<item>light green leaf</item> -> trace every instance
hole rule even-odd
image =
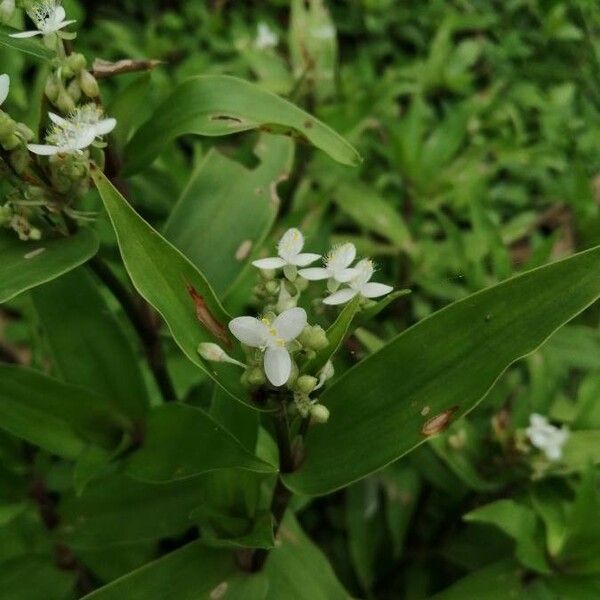
[[[141,419],[147,410],[148,398],[138,359],[129,339],[102,296],[99,287],[85,270],[77,269],[43,286],[36,288],[32,293],[33,304],[42,324],[53,359],[53,364],[59,376],[67,382],[93,389],[104,397],[109,398],[133,419]],[[68,315],[68,327],[65,326],[65,315]]]
[[[48,48],[45,47],[39,39],[35,39],[28,38],[22,39],[10,37],[10,35],[19,31],[0,24],[0,45],[26,54],[42,60],[48,61],[54,57],[54,52]]]
[[[133,454],[128,464],[127,473],[135,479],[157,483],[185,479],[210,471],[232,468],[268,473],[276,472],[276,467],[261,460],[248,451],[225,429],[216,421],[201,409],[181,404],[172,404],[153,409],[146,420],[144,441],[141,449]]]
[[[213,149],[207,155],[194,173],[165,226],[165,237],[175,245],[207,278],[218,295],[224,295],[250,264],[250,258],[259,249],[272,226],[279,209],[280,202],[277,193],[277,184],[288,178],[293,160],[293,143],[285,137],[264,134],[257,143],[255,152],[261,163],[257,168],[250,170]]]
[[[287,101],[251,83],[234,77],[218,75],[210,75],[191,78],[179,85],[157,110],[149,121],[138,130],[126,149],[127,162],[125,171],[129,174],[135,173],[150,164],[170,141],[184,134],[195,134],[209,136],[222,136],[255,129],[290,135],[308,141],[342,164],[355,165],[361,161],[359,154],[348,142],[326,125]]]
[[[71,237],[47,239],[35,242],[22,242],[12,232],[4,231],[0,232],[0,255],[2,259],[0,263],[0,303],[6,301],[31,288],[47,282],[84,263],[98,251],[98,241],[94,233],[88,229],[84,229]]]
[[[475,294],[442,310],[402,333],[381,349],[341,377],[321,398],[331,411],[331,417],[326,426],[314,428],[307,435],[305,460],[299,471],[285,476],[286,484],[296,492],[315,495],[328,493],[374,472],[415,448],[431,436],[442,431],[449,422],[469,412],[481,401],[507,367],[518,359],[533,352],[557,329],[582,311],[600,296],[600,248],[596,248],[523,274]],[[344,459],[340,460],[339,451],[344,448]]]
[[[22,367],[0,365],[0,428],[18,437],[67,459],[76,459],[90,442],[108,449],[113,448],[117,445],[128,422],[119,413],[117,408],[108,401],[85,389],[66,384],[35,371]]]
[[[197,351],[200,342],[214,342],[226,347],[231,344],[231,337],[227,329],[227,324],[230,318],[222,307],[205,277],[195,268],[193,264],[138,215],[118,191],[98,169],[93,169],[92,175],[115,230],[125,266],[137,290],[164,318],[176,342],[188,358],[201,368],[233,397],[250,405],[245,388],[241,385],[239,368],[232,365],[221,363],[204,364]],[[203,304],[200,322],[196,303],[190,294],[190,288],[194,289],[197,300]]]

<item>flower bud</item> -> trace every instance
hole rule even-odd
[[[53,73],[47,77],[45,85],[45,95],[52,103],[56,103],[62,88],[57,78]]]
[[[266,291],[270,294],[272,295],[276,294],[279,290],[279,284],[277,281],[271,280],[266,282],[265,287]]]
[[[309,281],[301,277],[298,277],[295,281],[294,283],[298,291],[298,292],[302,292],[306,290],[307,289],[309,285]]]
[[[67,88],[67,92],[76,104],[81,99],[82,91],[78,82],[75,78],[69,84]]]
[[[313,326],[308,325],[303,330],[298,339],[305,347],[318,351],[327,347],[329,344],[326,333],[323,328],[317,325]]]
[[[16,125],[15,121],[6,113],[0,111],[0,141],[5,137],[7,137],[14,133]]]
[[[285,277],[290,281],[293,282],[296,280],[297,276],[297,267],[293,265],[286,264],[283,268],[283,272]]]
[[[318,382],[317,378],[309,375],[301,375],[297,380],[295,386],[298,391],[304,394],[309,395],[315,388]]]
[[[312,422],[320,424],[324,424],[329,420],[330,412],[326,407],[320,404],[317,404],[312,406],[310,410],[310,414]]]
[[[87,97],[92,98],[97,98],[100,94],[99,86],[97,81],[93,75],[87,70],[82,70],[79,76],[79,84],[83,92]]]
[[[12,150],[16,148],[22,144],[22,140],[15,132],[6,136],[1,139],[1,144],[4,149],[8,151]]]
[[[260,269],[259,274],[260,272],[260,275],[264,280],[269,281],[274,279],[276,275],[276,271],[272,269]]]
[[[6,225],[6,224],[10,223],[10,221],[12,217],[12,210],[9,205],[2,205],[4,206],[0,206],[0,226]]]
[[[266,383],[266,377],[262,368],[258,367],[253,367],[248,369],[246,373],[246,380],[249,385],[253,387],[260,387]]]
[[[22,174],[28,167],[31,161],[31,157],[25,145],[21,145],[13,150],[10,155],[10,164],[18,174]]]
[[[221,347],[216,344],[212,343],[201,343],[198,347],[198,352],[202,358],[208,361],[217,362],[221,362],[225,360],[227,356],[225,352]]]
[[[75,74],[80,73],[86,66],[87,62],[85,58],[82,54],[76,53],[71,53],[66,59],[66,64],[71,70]]]
[[[75,110],[75,103],[67,91],[63,88],[61,89],[55,102],[55,104],[60,111],[65,114],[69,114]]]

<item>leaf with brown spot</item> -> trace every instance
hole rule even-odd
[[[448,426],[452,417],[459,407],[455,406],[431,418],[424,423],[421,429],[421,434],[427,437],[438,434],[445,430]]]
[[[232,343],[227,331],[227,328],[214,317],[210,311],[205,300],[191,284],[186,284],[187,290],[194,304],[196,312],[196,315],[201,324],[226,346],[230,350],[232,347]]]

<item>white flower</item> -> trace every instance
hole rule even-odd
[[[301,232],[297,229],[291,227],[282,237],[278,245],[278,257],[272,257],[263,259],[255,260],[252,264],[260,269],[275,269],[287,266],[294,267],[304,267],[322,257],[318,254],[306,253],[301,253],[304,245],[304,238]]]
[[[48,36],[56,33],[76,21],[72,20],[65,20],[66,16],[65,9],[54,0],[46,0],[36,4],[27,11],[38,30],[16,33],[9,36],[15,38],[27,38],[39,35]]]
[[[356,247],[351,243],[346,243],[332,249],[326,257],[324,268],[315,268],[301,269],[298,274],[308,280],[313,281],[328,279],[333,283],[347,283],[359,274],[356,268],[349,268],[356,256]]]
[[[78,108],[66,119],[53,113],[49,113],[49,119],[55,124],[46,138],[48,144],[43,145],[35,144],[29,144],[28,149],[35,154],[42,155],[64,154],[80,152],[91,145],[96,139],[111,132],[116,125],[116,120],[112,118],[103,118],[102,110],[92,103]]]
[[[548,419],[541,415],[533,413],[530,417],[530,424],[526,431],[526,433],[533,445],[544,452],[547,458],[552,461],[556,461],[561,458],[563,446],[569,436],[569,432],[567,428],[559,428],[549,423]]]
[[[8,96],[10,85],[10,77],[6,74],[2,74],[0,77],[0,107],[4,102]]]
[[[279,37],[266,23],[262,22],[258,24],[257,31],[257,36],[255,42],[255,47],[259,49],[263,49],[267,48],[276,47],[279,42]]]
[[[233,335],[244,344],[251,347],[258,348],[265,353],[264,358],[264,367],[266,376],[273,386],[282,386],[287,382],[290,376],[292,367],[291,357],[287,348],[287,344],[297,338],[306,325],[307,317],[305,310],[301,308],[293,308],[283,312],[272,321],[266,318],[260,320],[249,316],[235,318],[229,324],[229,328]]]
[[[383,284],[369,282],[374,272],[374,266],[372,261],[368,259],[362,259],[356,266],[357,275],[348,283],[350,287],[337,291],[323,300],[324,304],[333,305],[343,304],[348,302],[358,295],[368,299],[375,298],[388,294],[393,290],[393,287]]]

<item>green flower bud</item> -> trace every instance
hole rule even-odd
[[[247,384],[252,387],[260,387],[266,383],[266,377],[262,368],[258,367],[252,367],[245,372],[245,376]]]
[[[87,97],[92,98],[97,98],[100,94],[99,86],[97,81],[93,75],[89,71],[83,70],[79,76],[79,84],[83,92]]]
[[[309,395],[315,388],[318,382],[317,378],[309,375],[301,375],[297,380],[295,386],[298,391],[304,394]]]
[[[62,87],[56,76],[52,74],[47,77],[45,85],[45,95],[52,103],[56,103],[60,94]]]
[[[310,413],[311,419],[314,423],[323,424],[329,420],[330,412],[325,406],[318,404],[311,406]]]
[[[0,111],[0,140],[10,135],[15,132],[16,125],[15,121],[6,113]]]
[[[307,325],[298,338],[301,344],[307,348],[317,351],[326,348],[329,344],[326,334],[323,328],[317,325],[313,326]]]
[[[77,74],[81,72],[86,67],[87,63],[86,58],[81,54],[77,53],[73,53],[67,57],[66,61],[66,65],[70,68],[73,73]]]
[[[67,88],[67,92],[71,97],[75,103],[79,102],[82,95],[82,91],[78,82],[75,78],[70,83]]]
[[[33,241],[38,241],[42,238],[42,234],[40,230],[38,228],[32,227],[30,230],[29,235],[29,239]]]
[[[279,290],[279,284],[277,281],[271,280],[272,281],[267,281],[264,287],[267,292],[272,295],[276,294]]]
[[[267,269],[265,270],[261,269],[259,272],[261,277],[265,280],[268,281],[274,279],[276,275],[276,271],[271,269],[271,270]]]
[[[15,133],[14,133],[2,138],[1,143],[2,147],[6,150],[9,151],[14,149],[21,145],[22,145],[22,141],[20,137]]]
[[[18,174],[22,174],[28,168],[31,161],[31,157],[25,145],[21,145],[12,151],[10,155],[10,161],[11,165]]]
[[[0,206],[0,226],[6,225],[6,224],[10,223],[10,221],[12,217],[12,210],[9,205],[2,205],[4,206]]]
[[[29,142],[34,138],[34,134],[32,130],[23,123],[16,123],[16,132],[25,142]]]
[[[294,393],[294,404],[299,414],[303,417],[307,417],[310,413],[312,407],[312,403],[308,395],[300,393]]]
[[[63,88],[61,89],[55,102],[55,104],[63,114],[68,114],[74,111],[76,106],[75,103],[67,91]]]
[[[298,292],[302,292],[306,290],[307,289],[309,285],[309,281],[301,277],[298,277],[295,281],[294,283]]]

